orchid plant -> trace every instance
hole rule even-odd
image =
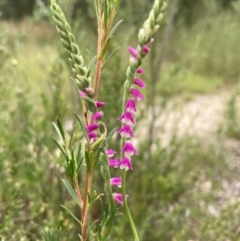
[[[144,97],[140,90],[146,86],[143,80],[139,77],[146,72],[141,67],[142,61],[148,54],[150,50],[150,46],[154,41],[153,36],[159,27],[165,10],[167,5],[167,1],[157,0],[155,1],[147,19],[144,23],[138,34],[138,44],[136,48],[130,47],[128,49],[130,57],[126,73],[126,78],[122,103],[122,115],[118,118],[120,126],[109,132],[107,126],[107,120],[104,120],[104,105],[98,93],[101,77],[103,71],[109,61],[117,51],[117,48],[107,59],[107,50],[115,32],[122,21],[117,22],[113,27],[114,20],[119,8],[120,0],[96,0],[95,3],[98,31],[97,48],[97,53],[87,66],[73,35],[70,27],[60,7],[55,0],[51,0],[51,7],[53,18],[63,46],[65,48],[73,74],[72,81],[80,98],[82,105],[82,115],[75,114],[79,126],[75,125],[72,131],[70,137],[66,136],[62,123],[58,118],[53,124],[58,134],[59,139],[54,139],[66,161],[64,166],[69,179],[69,181],[63,180],[64,184],[74,200],[79,207],[79,215],[74,214],[66,207],[64,207],[80,225],[79,237],[81,241],[93,240],[104,241],[108,239],[121,206],[123,206],[131,228],[135,241],[139,241],[138,234],[128,206],[127,200],[129,196],[126,192],[126,174],[134,169],[131,159],[132,155],[139,155],[131,140],[134,136],[133,127],[136,123],[134,116],[137,111],[137,106],[136,102],[144,100]],[[94,180],[94,171],[99,168],[104,180],[104,194],[98,192],[92,188]],[[91,225],[89,215],[93,203],[100,201],[102,210],[102,215],[101,220],[94,221]],[[109,148],[109,142],[115,133],[121,136],[121,142],[119,152]],[[59,240],[59,233],[56,237],[49,231],[44,231],[43,235],[46,241],[55,240]],[[111,176],[111,168],[119,168],[119,176],[115,177]],[[77,134],[83,137],[75,141]]]

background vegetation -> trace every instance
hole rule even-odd
[[[141,155],[134,160],[134,171],[129,176],[129,201],[142,241],[184,241],[188,240],[201,241],[240,241],[240,218],[239,151],[240,141],[239,108],[240,44],[240,0],[234,0],[171,0],[165,22],[157,36],[151,53],[144,64],[147,73],[145,77],[148,87],[146,91],[147,100],[139,113],[138,144]],[[61,165],[62,158],[57,151],[51,137],[56,136],[51,123],[58,115],[69,130],[74,124],[73,112],[79,112],[79,100],[70,80],[71,75],[66,58],[51,20],[47,1],[34,0],[0,0],[1,21],[0,26],[0,188],[0,240],[19,240],[23,241],[42,240],[41,230],[48,228],[57,230],[62,227],[61,240],[77,240],[77,226],[60,205],[74,209],[74,205],[60,180],[65,178],[64,170]],[[128,57],[127,46],[136,44],[136,32],[145,18],[153,1],[137,0],[122,0],[118,19],[125,19],[110,48],[121,46],[121,50],[109,64],[109,68],[103,74],[100,97],[109,104],[105,107],[105,116],[111,130],[118,124],[116,120],[120,113],[122,87],[124,80]],[[167,126],[157,127],[157,122],[167,110],[174,113],[200,94],[207,99],[213,96],[222,96],[223,92],[226,99],[220,122],[203,138],[186,130],[191,129],[191,123],[186,129],[174,123],[165,136]],[[96,30],[94,10],[92,0],[71,1],[61,0],[60,3],[68,17],[86,60],[88,55],[86,48],[93,54],[96,49]],[[111,241],[125,241],[130,239],[131,235],[126,221],[123,215],[118,219]],[[100,215],[97,206],[91,216],[95,219]],[[209,115],[209,120],[201,125],[208,125],[213,116]],[[100,175],[97,182],[101,186]],[[199,103],[198,108],[205,108]]]

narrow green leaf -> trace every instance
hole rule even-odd
[[[68,147],[70,148],[70,147],[72,143],[74,132],[77,126],[78,125],[74,125],[74,126],[72,130],[70,138]]]
[[[92,232],[92,230],[96,230],[96,227],[95,227],[99,221],[98,219],[89,224],[88,229],[88,233],[91,229]],[[96,240],[95,238],[94,240]],[[100,240],[99,239],[99,241],[100,241]]]
[[[106,167],[102,165],[100,169],[100,172],[102,176],[106,182],[105,184],[109,185],[108,184],[107,182],[110,180],[109,172]]]
[[[72,197],[76,203],[80,206],[80,204],[76,193],[72,187],[67,181],[63,180],[62,180],[65,186]]]
[[[108,226],[112,224],[113,225],[114,220],[115,222],[116,217],[116,213],[117,209],[115,209],[109,216],[107,222],[106,221],[106,226]]]
[[[118,48],[117,48],[113,51],[105,62],[103,66],[103,70],[107,64],[114,55],[120,48],[119,46]]]
[[[91,150],[93,150],[97,148],[101,147],[104,142],[105,138],[105,135],[103,134],[97,139],[98,140],[91,145]]]
[[[81,144],[80,142],[78,149],[76,158],[77,164],[77,174],[78,174],[82,167],[83,163],[84,156],[81,155]]]
[[[117,22],[111,30],[109,34],[109,36],[113,36],[113,35],[117,29],[123,21],[124,20],[121,20]]]
[[[42,231],[42,236],[44,237],[45,241],[59,241],[60,239],[61,227],[58,231],[58,233],[57,233],[55,237],[54,231],[49,229]]]
[[[111,139],[112,137],[115,133],[117,129],[118,128],[114,128],[107,136],[105,140],[105,144],[107,145]]]
[[[117,0],[116,11],[118,12],[119,7],[120,3],[120,0]]]
[[[83,165],[83,163],[84,157],[82,157],[78,163],[76,164],[78,164],[77,167],[77,173],[78,175]]]
[[[53,122],[52,123],[58,135],[63,142],[65,141],[63,139],[61,133],[57,125]]]
[[[57,125],[61,134],[64,141],[65,143],[66,139],[65,134],[60,120],[57,116]]]
[[[90,163],[91,155],[90,157],[89,152],[85,151],[85,158],[87,169],[87,170],[90,174],[91,167]]]
[[[66,152],[60,145],[55,138],[52,138],[53,140],[56,144],[63,154],[67,162],[69,160],[68,156]]]
[[[90,145],[90,142],[86,131],[85,126],[83,122],[80,117],[76,114],[74,112],[74,114],[77,119],[79,123],[81,128],[86,140],[87,140],[88,145]]]
[[[107,28],[108,16],[108,1],[105,0],[104,3],[104,28],[106,29]]]
[[[113,37],[111,36],[109,36],[106,42],[104,47],[103,48],[99,58],[100,60],[104,58],[102,57],[104,57],[108,47]]]
[[[94,56],[91,60],[88,67],[88,71],[91,71],[94,67],[96,64],[97,60],[97,56]]]
[[[86,50],[91,60],[93,58],[89,50],[87,48]]]
[[[73,148],[70,152],[71,154],[71,158],[68,166],[69,166],[70,169],[72,174],[70,177],[73,179],[74,175],[75,177],[75,173],[76,167],[75,169],[76,164],[74,155],[74,151]]]
[[[86,108],[92,112],[93,113],[95,113],[97,110],[96,105],[93,99],[92,99],[88,97],[87,97],[83,100],[85,100],[84,105],[85,103]]]
[[[76,83],[76,81],[72,78],[70,78],[72,81],[77,92],[79,91],[79,89]]]
[[[99,148],[96,153],[96,157],[94,161],[94,166],[96,166],[98,161],[100,158],[100,154],[105,151],[104,148]]]
[[[75,220],[76,221],[78,222],[81,227],[82,225],[82,224],[80,220],[65,206],[63,205],[59,205],[62,207],[72,216]]]
[[[61,228],[60,228],[57,234],[56,241],[60,241]]]

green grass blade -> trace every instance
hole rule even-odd
[[[72,197],[76,203],[80,206],[80,204],[76,193],[72,187],[67,181],[63,180],[62,180],[65,186]]]
[[[87,140],[88,145],[90,145],[90,141],[87,134],[84,123],[83,122],[80,117],[76,114],[74,112],[74,114],[77,119],[79,123],[81,128],[86,140]]]
[[[82,225],[81,221],[69,210],[66,206],[62,205],[59,206],[63,207],[75,220],[76,221],[81,225]]]
[[[117,22],[112,29],[109,34],[109,36],[113,36],[113,35],[117,29],[123,21],[124,20],[121,20]]]
[[[118,128],[114,128],[107,136],[105,140],[105,144],[107,145],[111,139],[112,137],[115,133],[117,129]]]
[[[113,51],[105,62],[105,63],[103,67],[103,70],[107,64],[114,55],[120,48],[119,46],[118,48],[117,48]]]

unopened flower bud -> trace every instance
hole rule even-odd
[[[161,11],[164,11],[165,10],[167,6],[167,2],[165,1],[162,6],[161,9]]]
[[[149,52],[150,50],[148,46],[146,45],[145,44],[142,48],[142,53],[145,57]]]
[[[138,41],[140,45],[143,45],[145,42],[145,31],[142,27],[139,31],[138,36]]]
[[[159,25],[155,25],[153,29],[152,34],[153,34],[157,31],[160,26]]]
[[[96,121],[101,119],[103,116],[103,112],[101,111],[99,112],[94,113],[93,118],[93,120],[97,120]]]
[[[159,23],[160,23],[163,18],[163,13],[160,13],[158,17],[157,18],[156,22]]]
[[[85,90],[91,97],[95,95],[95,92],[93,88],[89,87],[85,88]]]

